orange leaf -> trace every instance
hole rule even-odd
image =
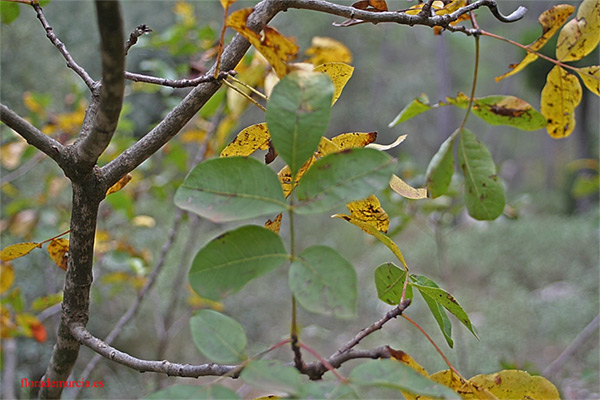
[[[129,173],[124,176],[116,183],[112,186],[110,187],[106,193],[106,195],[109,195],[116,192],[120,190],[130,182],[133,176]]]
[[[60,239],[53,239],[48,246],[48,252],[53,261],[62,269],[66,271],[67,269],[68,256],[69,246],[69,239],[58,238]]]
[[[45,326],[40,322],[35,322],[30,325],[33,337],[36,341],[41,343],[46,341],[47,339],[47,332]]]
[[[27,254],[37,247],[38,249],[42,246],[38,243],[34,242],[26,242],[22,243],[16,244],[5,247],[0,253],[0,261],[9,261],[23,256]]]

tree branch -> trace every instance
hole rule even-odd
[[[61,167],[65,167],[65,159],[63,154],[64,146],[57,141],[46,135],[12,110],[5,105],[0,103],[0,120],[24,138],[29,144],[34,146],[57,162]]]
[[[124,71],[125,65],[124,42],[124,35],[119,2],[96,0],[97,17],[101,41],[102,75],[102,83],[98,107],[92,122],[91,132],[87,133],[83,131],[79,138],[74,145],[76,149],[77,161],[82,169],[88,169],[94,166],[98,158],[107,147],[117,126],[124,96]]]
[[[77,64],[68,51],[65,45],[58,38],[54,33],[53,29],[45,18],[41,6],[36,2],[30,2],[36,12],[37,16],[45,30],[48,38],[64,57],[67,62],[67,66],[80,76],[90,90],[94,90],[97,84],[83,68]]]
[[[366,350],[356,350],[352,349],[340,354],[333,355],[325,360],[328,363],[334,368],[339,368],[344,363],[350,360],[357,359],[363,359],[368,358],[372,359],[385,358],[390,358],[391,356],[390,348],[387,346],[381,346],[374,349]],[[322,376],[329,370],[322,361],[317,361],[305,364],[303,369],[301,372],[307,375],[312,380],[317,380],[322,378]]]
[[[127,55],[130,48],[137,43],[139,37],[145,34],[152,32],[152,28],[151,30],[147,25],[143,24],[138,26],[130,33],[130,34],[129,38],[125,44],[125,47],[124,54]]]
[[[216,78],[212,75],[206,74],[193,79],[183,79],[175,80],[134,73],[125,72],[125,79],[127,79],[136,82],[141,82],[177,88],[183,88],[194,87],[202,83],[217,81],[225,78],[228,76],[238,74],[234,69],[229,71],[221,71]]]

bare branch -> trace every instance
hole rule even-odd
[[[71,333],[80,343],[88,347],[108,359],[138,371],[143,372],[152,372],[163,373],[169,376],[191,377],[196,378],[202,376],[222,376],[231,373],[237,366],[213,364],[214,363],[197,365],[172,363],[166,360],[160,361],[154,361],[139,359],[118,350],[108,345],[88,332],[82,324],[73,324],[71,327]],[[238,377],[235,373],[232,377]]]
[[[177,88],[188,88],[197,86],[202,83],[218,81],[227,77],[228,76],[238,74],[234,69],[229,71],[221,71],[216,79],[213,75],[206,74],[193,79],[183,79],[175,80],[144,75],[135,73],[125,72],[125,79],[127,79],[136,82],[141,82]]]
[[[348,351],[357,345],[362,340],[373,332],[382,328],[384,324],[388,322],[388,321],[401,315],[408,306],[410,305],[411,301],[410,299],[405,299],[402,303],[388,312],[379,320],[372,324],[368,327],[360,331],[354,338],[344,345],[334,353],[331,358],[334,358]]]
[[[152,28],[151,30],[147,25],[143,24],[138,26],[131,32],[129,38],[125,44],[125,52],[124,50],[125,55],[127,55],[130,48],[137,43],[139,37],[145,34],[152,32]]]
[[[27,142],[37,148],[57,162],[61,167],[64,166],[65,160],[63,154],[64,146],[57,141],[46,135],[12,110],[4,104],[0,104],[0,120],[24,138],[25,138]]]
[[[124,73],[125,61],[123,37],[124,35],[119,2],[97,0],[96,3],[97,17],[101,40],[102,76],[102,83],[98,107],[89,134],[83,131],[79,139],[75,144],[78,161],[83,168],[91,168],[108,145],[117,126],[124,95]]]
[[[85,70],[75,62],[63,42],[61,42],[55,34],[52,28],[44,16],[41,6],[36,2],[30,2],[36,12],[37,16],[45,30],[48,38],[64,57],[67,62],[67,66],[77,73],[82,79],[90,90],[94,90],[97,84]]]
[[[386,358],[390,358],[391,354],[389,346],[382,346],[377,348],[368,350],[349,350],[340,354],[333,355],[325,360],[328,363],[334,368],[339,368],[344,363],[350,360],[357,359],[363,359],[368,358],[373,359]],[[305,364],[301,372],[307,375],[310,379],[315,380],[321,379],[324,373],[328,372],[328,369],[323,362],[319,361],[309,363]]]

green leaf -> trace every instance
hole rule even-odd
[[[190,319],[190,327],[193,341],[199,351],[212,361],[219,363],[235,363],[243,361],[246,357],[245,351],[247,343],[247,339],[242,326],[236,321],[230,317],[213,310],[205,309],[195,312]]]
[[[178,207],[190,211],[216,222],[226,222],[247,219],[269,214],[279,213],[286,210],[287,206],[281,185],[275,172],[254,158],[234,157],[227,157],[208,160],[198,165],[189,173],[184,182],[177,191],[175,197],[175,203]]]
[[[374,149],[356,148],[328,155],[315,162],[303,176],[296,190],[298,201],[294,210],[299,214],[306,214],[324,212],[344,203],[365,198],[377,191],[387,186],[396,167],[396,161],[386,154]]]
[[[293,176],[302,166],[312,155],[317,148],[320,140],[327,128],[334,89],[332,82],[327,74],[296,71],[287,75],[275,86],[267,104],[266,119],[272,142],[277,152],[289,166]]]
[[[547,123],[546,118],[525,101],[513,96],[494,95],[482,98],[475,99],[472,107],[473,113],[491,125],[507,125],[524,130],[537,130],[545,127]]]
[[[288,257],[281,239],[277,234],[266,228],[254,225],[248,225],[225,233],[212,240],[197,253],[189,273],[189,282],[196,293],[211,300],[219,300],[228,295],[237,292],[250,281],[263,275],[279,267]]]
[[[416,98],[410,103],[400,111],[400,112],[388,126],[388,127],[392,127],[399,124],[404,122],[420,114],[433,108],[433,107],[429,105],[429,100],[426,94],[422,94],[422,95]]]
[[[505,196],[503,186],[496,174],[496,168],[490,153],[483,143],[481,143],[471,131],[464,129],[461,132],[458,151],[459,163],[465,177],[465,203],[470,216],[479,220],[493,220],[502,214],[505,204]]]
[[[354,316],[356,312],[357,296],[357,276],[352,264],[345,259],[335,250],[329,247],[317,245],[306,249],[292,262],[289,273],[289,285],[293,294],[302,306],[309,311],[326,315],[333,315],[340,318],[345,318]]]
[[[293,367],[285,365],[281,362],[276,360],[259,360],[252,361],[246,365],[240,376],[241,380],[250,385],[263,391],[267,390],[274,391],[281,391],[291,395],[296,395],[302,394],[304,382],[300,373]]]
[[[397,267],[397,266],[392,263],[385,263],[376,268],[374,275],[375,277],[375,283],[379,299],[390,305],[396,305],[400,304],[404,284],[406,277],[406,271]],[[412,290],[411,286],[407,286],[406,295],[406,299],[412,299]]]
[[[457,393],[445,386],[429,379],[401,362],[389,359],[383,359],[368,361],[353,369],[349,377],[353,384],[364,386],[376,386],[410,392],[416,395],[423,395],[438,398],[458,398]]]
[[[7,24],[12,22],[19,16],[20,10],[18,3],[9,3],[2,1],[0,4],[0,19],[2,23]]]
[[[177,384],[151,394],[144,398],[150,400],[175,399],[192,400],[196,399],[201,400],[218,400],[239,399],[239,396],[232,390],[219,385],[209,385],[199,386],[193,385]]]
[[[421,294],[428,297],[446,309],[471,331],[474,336],[479,339],[475,329],[472,324],[467,314],[454,297],[453,295],[440,288],[431,280],[425,277],[417,275],[411,275],[412,281],[411,285],[418,289]],[[442,327],[442,331],[444,334],[444,330]]]
[[[457,130],[443,142],[439,149],[430,162],[426,172],[427,180],[427,188],[431,198],[436,198],[443,195],[447,192],[450,185],[454,170],[454,160],[453,149],[454,143],[458,130]]]
[[[417,286],[418,289],[433,315],[444,337],[451,348],[453,347],[452,332],[452,325],[442,305],[433,299],[427,294],[422,292],[420,288]],[[439,288],[439,286],[433,281],[426,277],[417,275],[412,275],[411,277],[413,281],[420,285],[430,287]]]

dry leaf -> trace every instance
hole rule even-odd
[[[62,269],[66,271],[68,262],[69,240],[67,239],[59,238],[57,239],[53,239],[48,246],[47,250],[50,256],[55,263]]]
[[[395,175],[393,175],[390,181],[390,187],[397,193],[406,198],[416,200],[423,199],[427,198],[427,189],[423,188],[414,188],[406,183],[402,179]]]
[[[221,152],[220,157],[243,156],[249,156],[257,150],[259,149],[266,150],[269,146],[270,135],[266,123],[259,123],[248,127],[239,132],[235,139]]]
[[[116,192],[120,190],[130,182],[132,178],[132,174],[128,173],[107,190],[106,195],[109,195]]]
[[[350,212],[352,217],[375,227],[378,231],[386,233],[389,228],[390,220],[388,215],[382,207],[378,199],[375,195],[368,196],[368,198],[351,202],[346,204],[347,207]]]
[[[269,219],[265,224],[265,227],[270,230],[278,234],[279,234],[281,226],[282,217],[282,213],[279,213],[275,218],[274,220]]]

